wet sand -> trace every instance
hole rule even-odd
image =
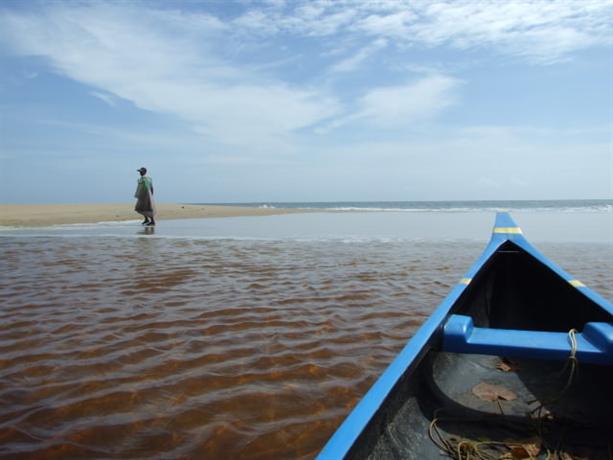
[[[142,217],[135,212],[133,203],[105,204],[0,204],[0,226],[34,227],[69,224],[135,220]],[[263,216],[303,212],[305,210],[292,209],[258,208],[231,206],[178,204],[164,203],[157,205],[158,219],[210,218],[248,216]]]

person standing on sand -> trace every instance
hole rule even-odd
[[[156,224],[154,217],[156,213],[153,197],[154,190],[153,189],[152,179],[146,175],[147,171],[146,167],[142,167],[137,170],[141,176],[138,180],[135,196],[137,200],[135,207],[136,212],[143,215],[145,218],[141,225],[153,226]]]

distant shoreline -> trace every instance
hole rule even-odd
[[[216,218],[252,216],[264,216],[297,213],[328,212],[442,212],[493,212],[504,210],[515,212],[567,212],[611,213],[613,209],[613,200],[607,199],[578,200],[523,200],[439,201],[376,201],[364,202],[360,201],[330,202],[266,202],[197,204],[163,203],[157,205],[160,220],[175,219]],[[142,217],[135,212],[133,203],[98,203],[96,204],[0,204],[0,227],[37,227],[57,225],[139,220]]]
[[[111,203],[104,204],[0,204],[0,226],[19,227],[38,227],[42,226],[119,221],[137,220],[143,218],[134,211],[134,203]],[[305,212],[309,210],[276,208],[262,208],[216,205],[200,205],[164,203],[157,205],[158,218],[162,220],[167,219],[211,218],[274,215]]]

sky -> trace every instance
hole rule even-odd
[[[246,1],[69,1],[5,0],[0,3],[0,203],[72,203],[132,201],[140,166],[148,167],[158,202],[207,202],[554,199],[613,198],[613,0],[373,1]]]

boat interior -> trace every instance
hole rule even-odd
[[[613,451],[613,366],[582,362],[581,358],[536,359],[529,354],[517,357],[494,354],[479,354],[443,351],[441,330],[433,335],[428,351],[408,368],[351,449],[347,458],[391,459],[439,459],[445,456],[458,459],[541,458],[610,459]],[[589,322],[612,323],[611,314],[521,247],[507,240],[484,264],[452,307],[450,314],[468,316],[477,328],[561,333],[572,341],[569,331],[575,329],[579,335]]]

